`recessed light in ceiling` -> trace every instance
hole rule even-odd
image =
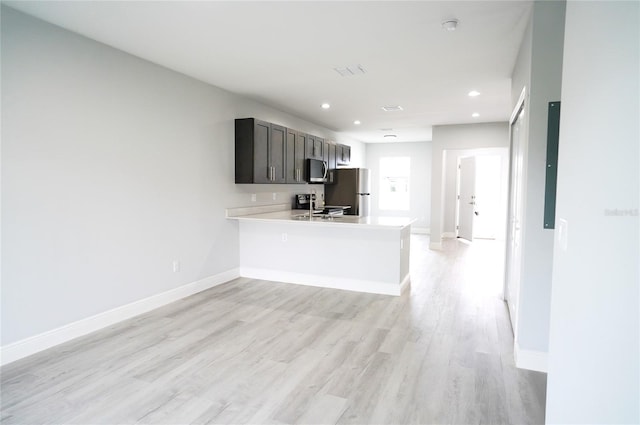
[[[366,72],[362,65],[358,64],[354,65],[353,65],[342,67],[334,68],[335,71],[342,76],[345,77],[353,76],[358,75],[362,75]]]
[[[382,109],[387,112],[402,111],[403,109],[401,106],[397,105],[393,106],[383,106]]]
[[[481,93],[475,90],[473,90],[468,93],[468,96],[473,97],[479,96],[480,94]]]
[[[472,117],[476,118],[480,116],[480,114],[476,112],[472,114]]]
[[[448,20],[444,20],[441,24],[443,29],[449,31],[455,31],[457,27],[458,23],[458,19],[446,19]]]
[[[323,103],[321,106],[322,109],[328,109],[330,108],[330,104],[328,103]]]
[[[355,124],[353,125],[360,125],[361,123],[361,121],[357,120],[356,119],[353,123]]]
[[[382,137],[386,138],[397,138],[397,135],[393,134],[387,134]]]

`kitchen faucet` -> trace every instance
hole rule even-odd
[[[314,201],[316,194],[315,189],[310,189],[309,204],[309,215],[310,221],[313,216],[314,208]]]

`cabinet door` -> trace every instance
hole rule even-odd
[[[338,145],[337,164],[338,165],[349,165],[350,161],[350,153],[351,147],[347,145]]]
[[[269,148],[269,165],[271,168],[271,183],[286,183],[286,134],[287,128],[273,124],[271,124],[271,138]]]
[[[330,170],[335,169],[337,164],[337,145],[333,144],[328,144],[328,166]]]
[[[288,129],[287,133],[286,168],[286,183],[304,183],[304,162],[305,138],[303,133],[300,133],[294,130]]]
[[[286,183],[296,183],[295,158],[295,146],[297,138],[297,132],[291,129],[287,129],[286,138]]]
[[[314,145],[314,157],[315,159],[324,160],[324,139],[317,137],[315,137],[313,147]]]
[[[306,167],[306,158],[310,158],[307,154],[308,147],[307,146],[308,135],[302,132],[298,132],[296,141],[299,149],[299,165],[300,171],[299,176],[300,178],[299,183],[305,183]]]
[[[314,159],[323,160],[324,158],[324,150],[323,152],[324,139],[316,136],[311,135],[307,135],[305,154],[305,157]]]
[[[270,183],[272,180],[272,171],[270,167],[269,155],[271,140],[271,124],[263,121],[254,120],[254,135],[253,146],[254,148],[253,163],[254,170],[253,175],[253,183]]]
[[[315,136],[310,135],[306,135],[305,140],[305,158],[310,158],[315,159],[314,152],[314,150]]]
[[[350,164],[351,148],[351,147],[347,145],[343,145],[343,161],[345,165],[349,165]]]

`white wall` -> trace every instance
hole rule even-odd
[[[543,228],[548,102],[560,100],[565,2],[561,1],[534,2],[533,10],[513,73],[512,82],[513,109],[521,92],[526,87],[525,110],[525,134],[527,138],[523,175],[524,180],[522,242],[522,268],[515,335],[517,363],[518,367],[531,367],[543,370],[545,365],[529,365],[525,359],[531,355],[538,358],[548,351],[549,318],[551,289],[551,272],[553,260],[553,230]]]
[[[272,192],[277,192],[277,202],[289,202],[291,193],[308,190],[306,185],[234,185],[234,118],[253,116],[352,145],[354,163],[364,163],[364,146],[325,129],[32,18],[2,6],[2,347],[117,307],[238,267],[238,224],[224,219],[226,207],[250,205],[250,193],[258,193],[258,204],[273,203]],[[181,261],[181,272],[172,273],[172,260]]]
[[[371,216],[407,216],[418,220],[412,225],[412,232],[428,232],[430,217],[431,183],[431,142],[416,142],[414,143],[392,143],[368,144],[366,152],[366,163],[371,172],[371,189],[372,193],[371,206]],[[380,158],[385,157],[410,157],[410,211],[398,211],[380,210],[378,206],[380,181]]]
[[[546,423],[569,423],[640,424],[640,269],[640,229],[638,213],[640,201],[640,131],[639,127],[640,105],[640,6],[638,2],[602,2],[567,2],[558,175],[556,226],[561,219],[568,223],[566,249],[556,240],[554,256],[546,416]]]
[[[447,187],[448,157],[455,155],[457,150],[508,147],[508,123],[504,122],[492,123],[453,125],[433,126],[431,181],[432,192],[430,224],[430,249],[441,249],[443,227],[445,218],[446,194],[451,191],[451,184]],[[455,193],[455,182],[452,189]],[[447,216],[451,215],[450,211]]]

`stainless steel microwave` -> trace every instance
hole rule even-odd
[[[328,166],[327,162],[315,159],[307,159],[306,170],[306,178],[305,180],[309,183],[325,183],[327,180]]]

